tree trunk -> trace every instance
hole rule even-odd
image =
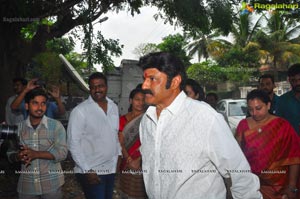
[[[275,82],[279,81],[279,76],[277,64],[277,60],[274,56],[273,67],[273,74],[274,80]]]
[[[31,44],[26,42],[20,38],[20,34],[15,34],[20,32],[20,27],[7,22],[2,22],[0,26],[0,38],[2,38],[0,44],[0,49],[1,54],[0,61],[0,66],[1,70],[0,75],[0,87],[1,91],[0,96],[0,122],[5,121],[5,107],[7,99],[14,94],[13,89],[12,83],[12,79],[16,77],[25,77],[26,67],[32,55]]]

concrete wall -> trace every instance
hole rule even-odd
[[[131,91],[132,90],[139,84],[143,82],[143,73],[142,69],[138,66],[137,65],[138,61],[134,60],[122,60],[121,63],[120,67],[115,69],[114,71],[110,72],[107,74],[108,82],[108,96],[115,101],[116,104],[118,105],[120,114],[122,115],[128,112],[129,104],[129,95]]]

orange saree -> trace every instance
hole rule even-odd
[[[239,142],[244,153],[251,167],[252,172],[256,174],[259,177],[261,185],[261,191],[264,197],[264,198],[271,199],[281,198],[282,192],[285,187],[288,183],[289,165],[300,164],[300,140],[293,128],[287,121],[281,118],[275,118],[259,128],[251,129],[250,130],[246,119],[243,120],[238,124],[236,137]]]

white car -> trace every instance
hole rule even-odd
[[[242,119],[246,118],[247,112],[247,104],[246,99],[224,99],[222,100],[221,100],[217,103],[216,110],[223,115],[225,119],[228,123],[230,128],[231,128],[232,133],[235,134],[237,125]]]

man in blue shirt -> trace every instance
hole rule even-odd
[[[56,102],[51,101],[47,101],[47,107],[45,115],[48,117],[52,118],[56,118],[57,116],[61,116],[65,114],[65,108],[63,104],[61,99],[59,87],[54,86],[50,86],[51,88],[47,91],[55,101]],[[18,109],[18,108],[23,102],[23,107],[24,105],[24,98],[27,93],[32,90],[39,87],[44,89],[46,85],[40,85],[38,77],[34,79],[30,80],[25,88],[15,99],[11,104],[11,109],[14,110]],[[24,119],[26,119],[28,115],[27,111],[23,111]]]
[[[276,108],[276,115],[280,116],[284,118],[289,121],[299,136],[300,134],[300,83],[300,63],[299,63],[292,65],[288,70],[288,78],[292,88],[292,90],[288,92],[281,96],[280,97],[277,103]]]

